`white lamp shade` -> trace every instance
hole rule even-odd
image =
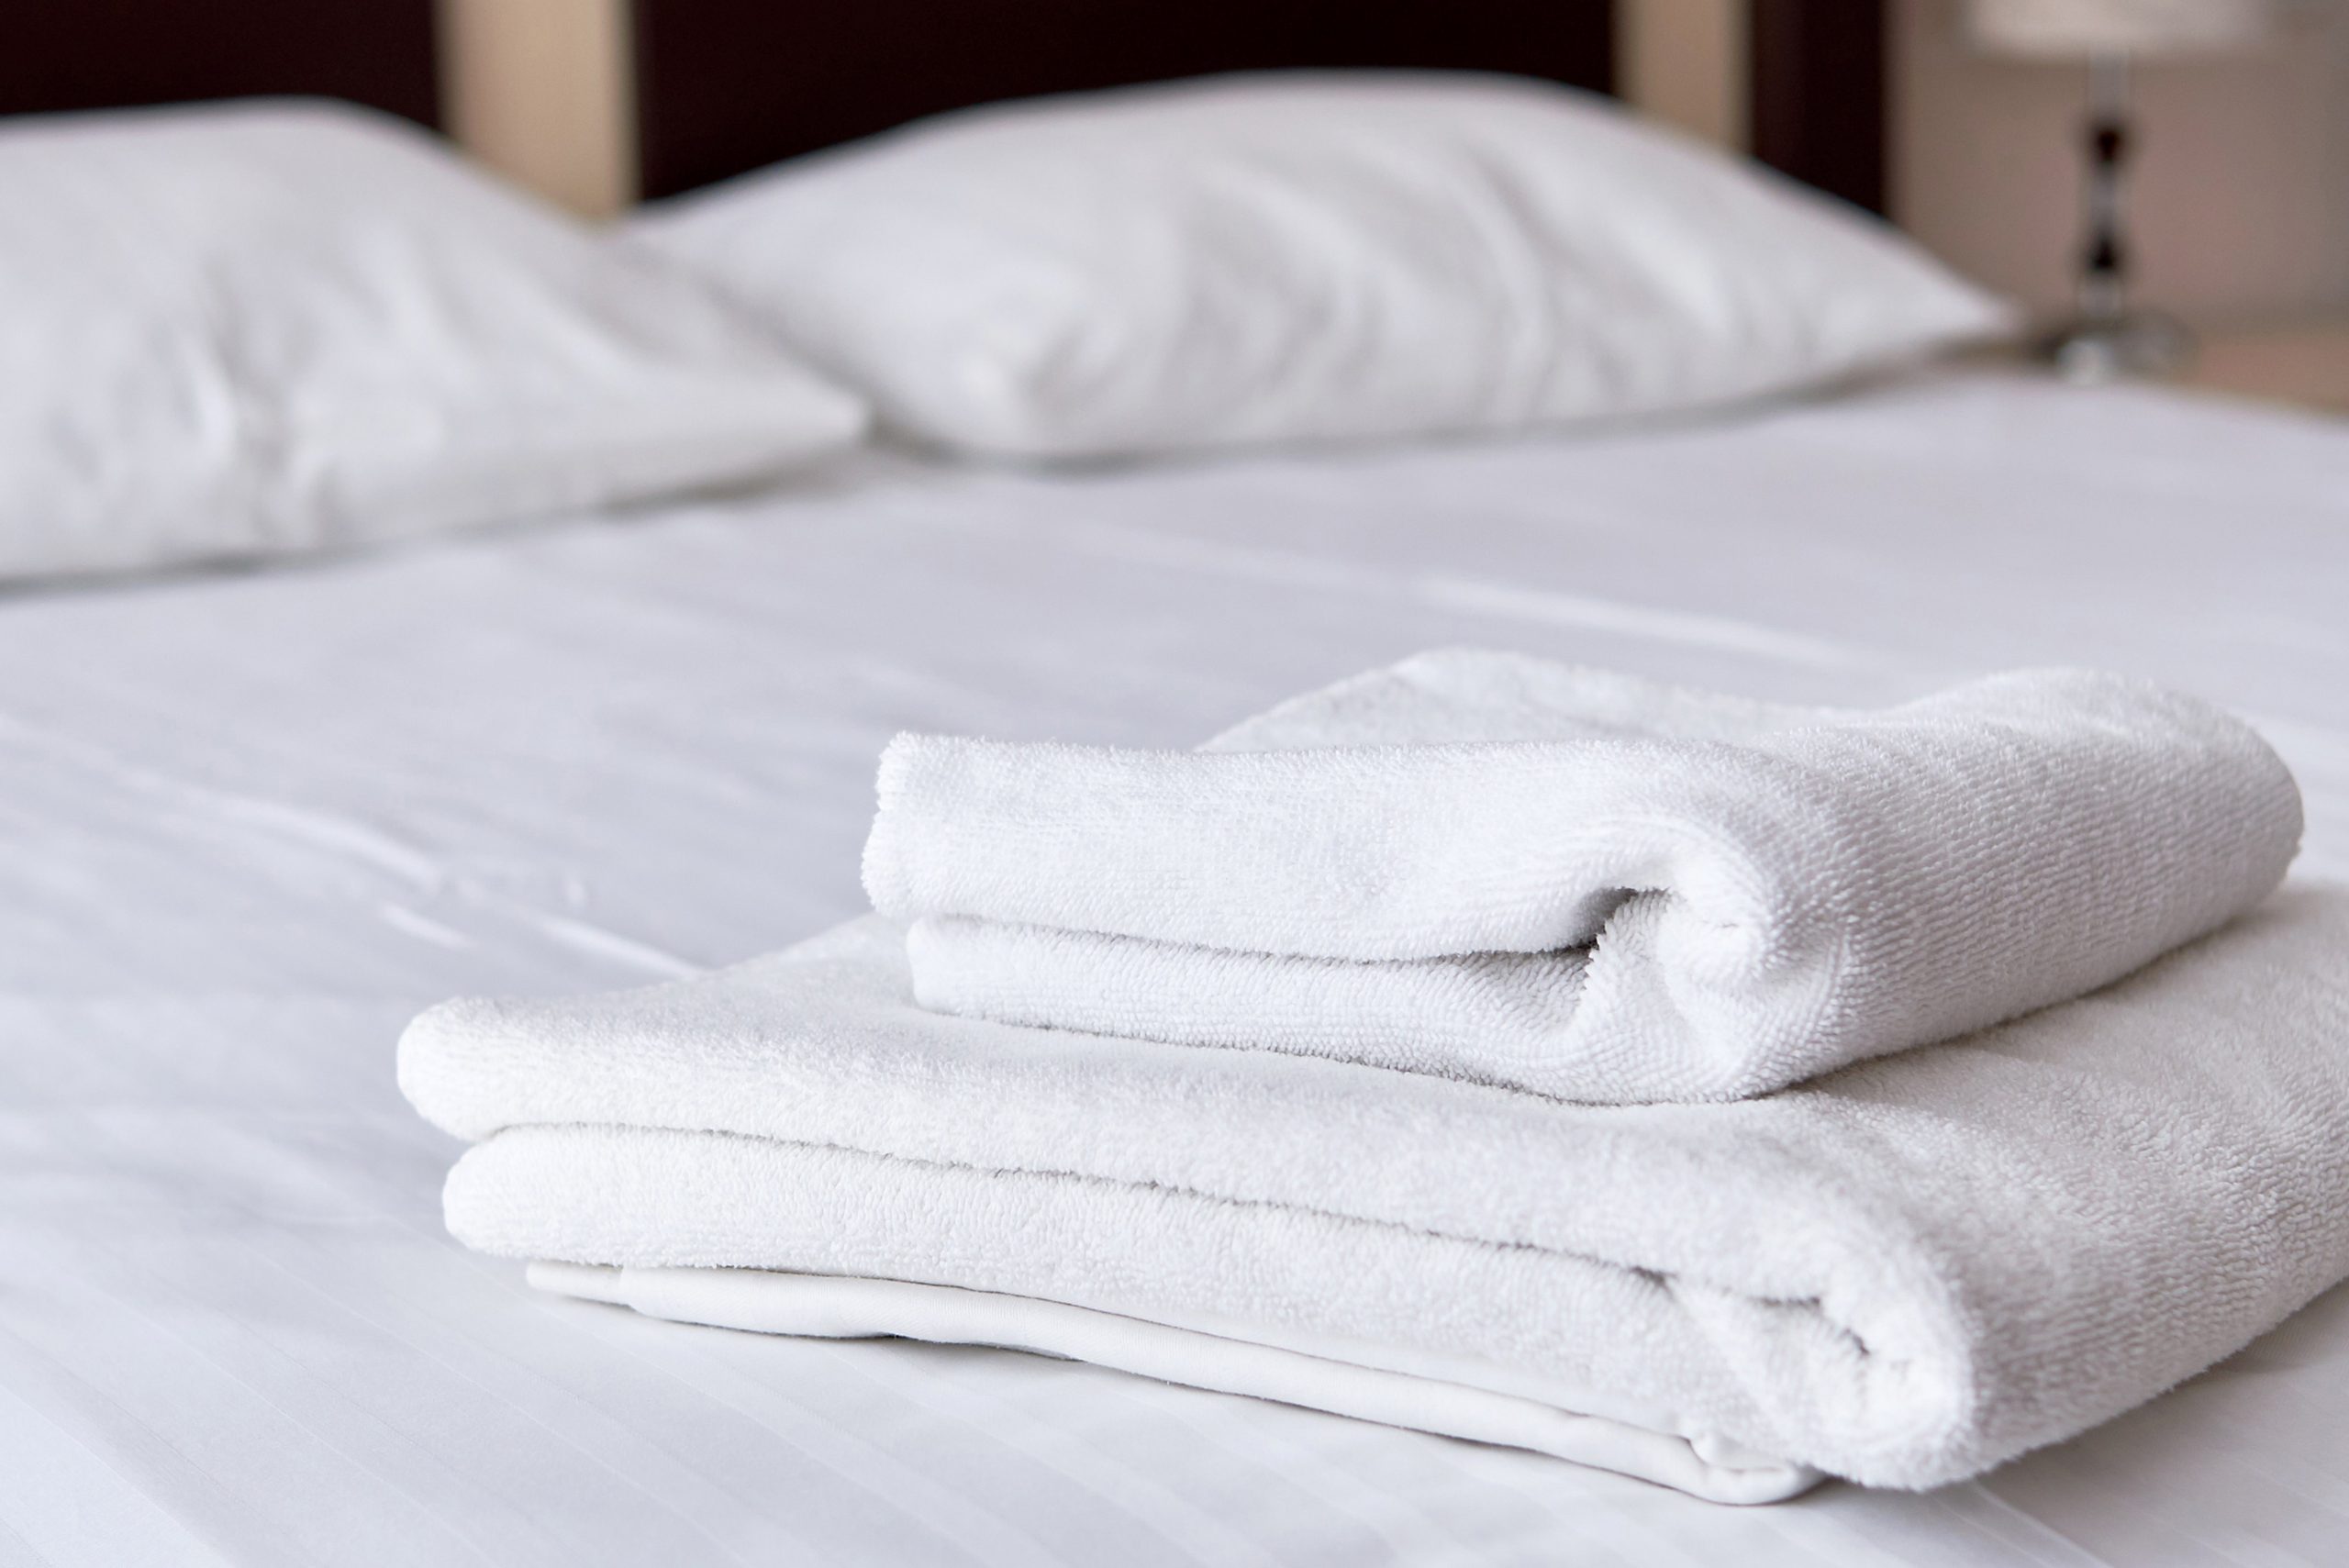
[[[1967,28],[1977,44],[1992,51],[2044,58],[2074,58],[2100,54],[2160,55],[2221,50],[2257,42],[2273,20],[2273,0],[1967,0]]]

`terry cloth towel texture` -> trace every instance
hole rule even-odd
[[[474,1144],[449,1178],[451,1230],[483,1251],[595,1269],[541,1269],[542,1284],[681,1318],[793,1332],[899,1334],[1023,1345],[1178,1380],[1564,1454],[1729,1501],[1787,1496],[1817,1471],[1898,1488],[1951,1483],[2108,1419],[2243,1346],[2349,1271],[2349,890],[2302,885],[2096,995],[1937,1047],[1875,1059],[1770,1096],[1732,1103],[1609,1107],[1287,1052],[1212,1050],[940,1016],[916,1006],[899,925],[870,917],[784,952],[709,975],[598,997],[447,1003],[417,1018],[400,1044],[401,1085],[427,1118]],[[1284,734],[1328,745],[1401,740],[1396,706],[1356,683],[1285,710]],[[1422,733],[1465,720],[1432,697]],[[918,1301],[852,1283],[939,1286]],[[1514,660],[1530,688],[1568,677]]]
[[[1336,748],[1300,738],[1284,712],[1240,728],[1198,753],[1168,753],[905,736],[885,753],[864,880],[878,912],[907,920],[915,995],[925,1006],[966,1016],[1191,1044],[1279,1050],[1491,1083],[1598,1104],[1726,1100],[1768,1092],[1855,1061],[1941,1040],[2086,993],[2232,919],[2277,887],[2299,844],[2300,799],[2286,767],[2247,726],[2205,703],[2143,682],[2072,670],[2007,673],[1883,711],[1801,709],[1753,703],[1508,656],[1442,652],[1352,683],[1344,701],[1365,739]]]

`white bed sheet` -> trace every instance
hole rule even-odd
[[[1006,1352],[787,1340],[682,1328],[530,1292],[515,1266],[463,1253],[440,1233],[437,1188],[456,1146],[417,1121],[392,1086],[391,1043],[417,1006],[453,992],[604,988],[740,959],[852,913],[874,754],[898,727],[1183,745],[1284,695],[1433,644],[1483,642],[1786,700],[1878,703],[2002,664],[2091,662],[2169,680],[2250,712],[2299,770],[2311,802],[2308,869],[2349,868],[2349,428],[2169,396],[1955,376],[1721,427],[1045,478],[863,458],[786,493],[298,568],[0,598],[0,1564],[863,1562],[2326,1563],[2349,1541],[2349,1289],[2155,1406],[1969,1485],[1915,1497],[1833,1486],[1779,1508],[1737,1511],[1555,1462]]]

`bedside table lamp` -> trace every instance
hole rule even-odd
[[[2129,259],[2122,211],[2122,171],[2132,149],[2127,114],[2128,69],[2132,59],[2179,55],[2238,47],[2258,41],[2271,19],[2271,0],[1967,0],[1967,28],[1977,44],[1992,51],[2033,59],[2086,61],[2091,104],[2087,126],[2085,223],[2076,316],[2046,338],[2042,349],[2070,379],[2098,381],[2173,368],[2189,353],[2190,340],[2183,327],[2165,316],[2130,310],[2125,295]]]

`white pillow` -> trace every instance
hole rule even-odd
[[[629,499],[763,474],[855,439],[864,420],[861,403],[820,380],[694,280],[675,275],[496,185],[405,124],[345,107],[284,104],[23,119],[0,129],[0,578],[87,572],[374,540]]]
[[[650,211],[635,232],[771,317],[808,357],[872,396],[884,418],[914,434],[973,451],[1038,456],[1106,455],[1286,439],[1416,436],[1688,409],[1803,386],[2003,328],[2005,309],[1866,215],[1568,89],[1498,76],[1353,73],[1252,75],[1051,99],[951,115],[844,150],[771,169]]]

